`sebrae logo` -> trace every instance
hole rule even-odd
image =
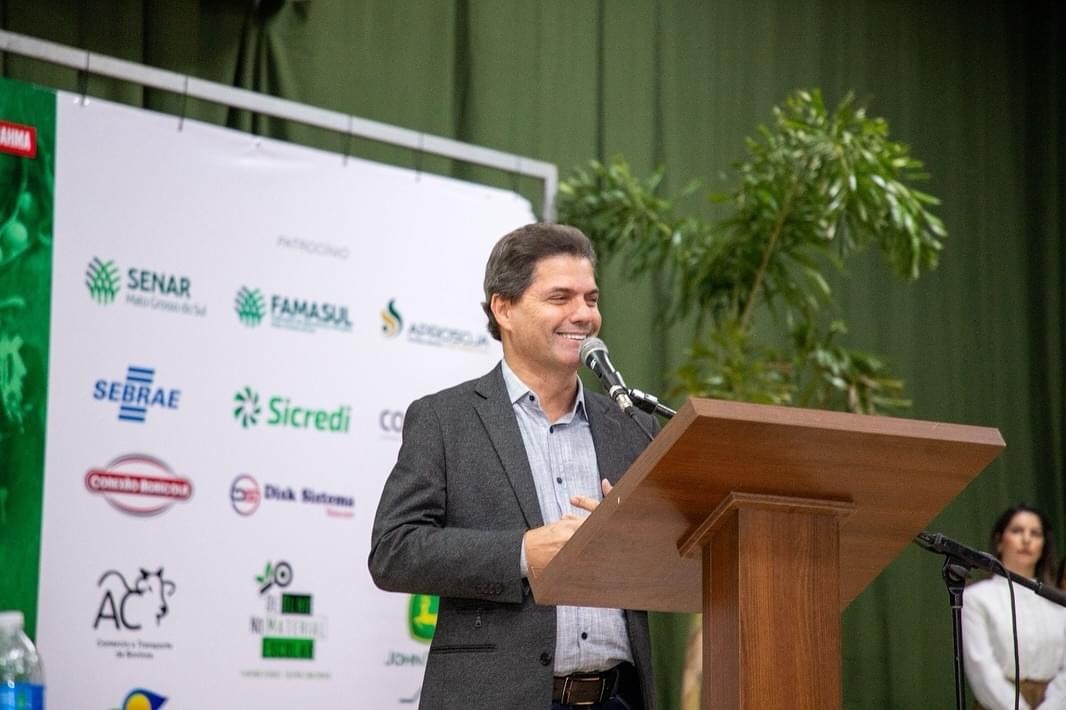
[[[351,418],[351,406],[342,404],[335,408],[325,409],[294,404],[289,397],[282,395],[272,395],[266,401],[267,415],[263,422],[264,426],[337,433],[349,433]],[[233,417],[246,430],[259,425],[262,413],[259,393],[248,385],[236,392],[233,399],[234,404]]]
[[[142,688],[136,688],[129,692],[119,708],[113,710],[160,710],[167,701],[169,699],[152,691]]]
[[[154,386],[155,369],[143,366],[129,365],[125,380],[113,381],[102,379],[95,381],[93,389],[93,398],[98,401],[106,401],[119,403],[118,420],[144,424],[149,408],[175,410],[179,407],[181,390]]]
[[[252,289],[242,286],[235,297],[235,310],[241,323],[246,326],[251,327],[259,326],[266,312],[264,297],[260,289]]]
[[[88,267],[86,274],[86,285],[93,300],[98,304],[105,305],[112,303],[115,299],[120,289],[119,268],[112,259],[105,262],[94,256]]]
[[[452,348],[474,352],[485,352],[489,347],[489,335],[484,332],[474,332],[466,329],[426,322],[414,321],[404,328],[404,320],[396,306],[396,298],[389,300],[386,308],[380,311],[383,335],[388,338],[396,338],[406,331],[406,341],[428,346]]]
[[[127,454],[114,459],[104,467],[91,469],[85,474],[85,486],[90,493],[103,496],[108,503],[118,510],[127,514],[146,517],[163,513],[176,503],[188,501],[192,495],[193,489],[190,480],[175,473],[172,469],[159,459],[145,454]]]

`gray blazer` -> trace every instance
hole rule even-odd
[[[415,401],[407,410],[398,460],[385,485],[373,527],[369,565],[375,584],[388,591],[440,595],[436,632],[428,656],[420,703],[420,709],[493,710],[545,710],[550,707],[556,627],[555,607],[536,604],[518,566],[525,531],[543,524],[529,463],[499,365],[487,375]],[[586,406],[601,476],[615,483],[646,445],[646,436],[607,397],[586,391]],[[643,688],[646,709],[655,708],[647,614],[642,611],[625,611],[629,638]],[[649,416],[645,423],[650,429],[656,426]]]

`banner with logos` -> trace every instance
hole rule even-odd
[[[497,237],[533,219],[529,203],[512,193],[327,153],[59,92],[57,96],[57,146],[51,340],[38,637],[47,665],[50,705],[63,708],[344,707],[415,707],[435,618],[436,598],[379,592],[366,571],[370,529],[380,491],[398,450],[404,410],[414,398],[487,372],[501,355],[479,308],[484,262]]]
[[[16,82],[0,80],[0,571],[0,609],[22,609],[29,634],[35,631],[41,521],[46,380],[47,372],[52,252],[54,140],[55,134],[55,93]]]

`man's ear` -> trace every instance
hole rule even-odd
[[[494,293],[491,297],[490,302],[490,308],[494,316],[501,331],[509,333],[512,329],[511,318],[511,314],[513,303],[498,293]]]

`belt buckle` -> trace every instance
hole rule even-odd
[[[570,697],[575,687],[575,675],[569,675],[564,678],[563,688],[560,697],[560,704],[564,705],[579,706],[588,706],[597,704],[603,702],[607,684],[605,680],[601,675],[593,678],[576,678],[580,682],[596,682],[600,685],[599,693],[596,699],[592,700],[575,701]]]

